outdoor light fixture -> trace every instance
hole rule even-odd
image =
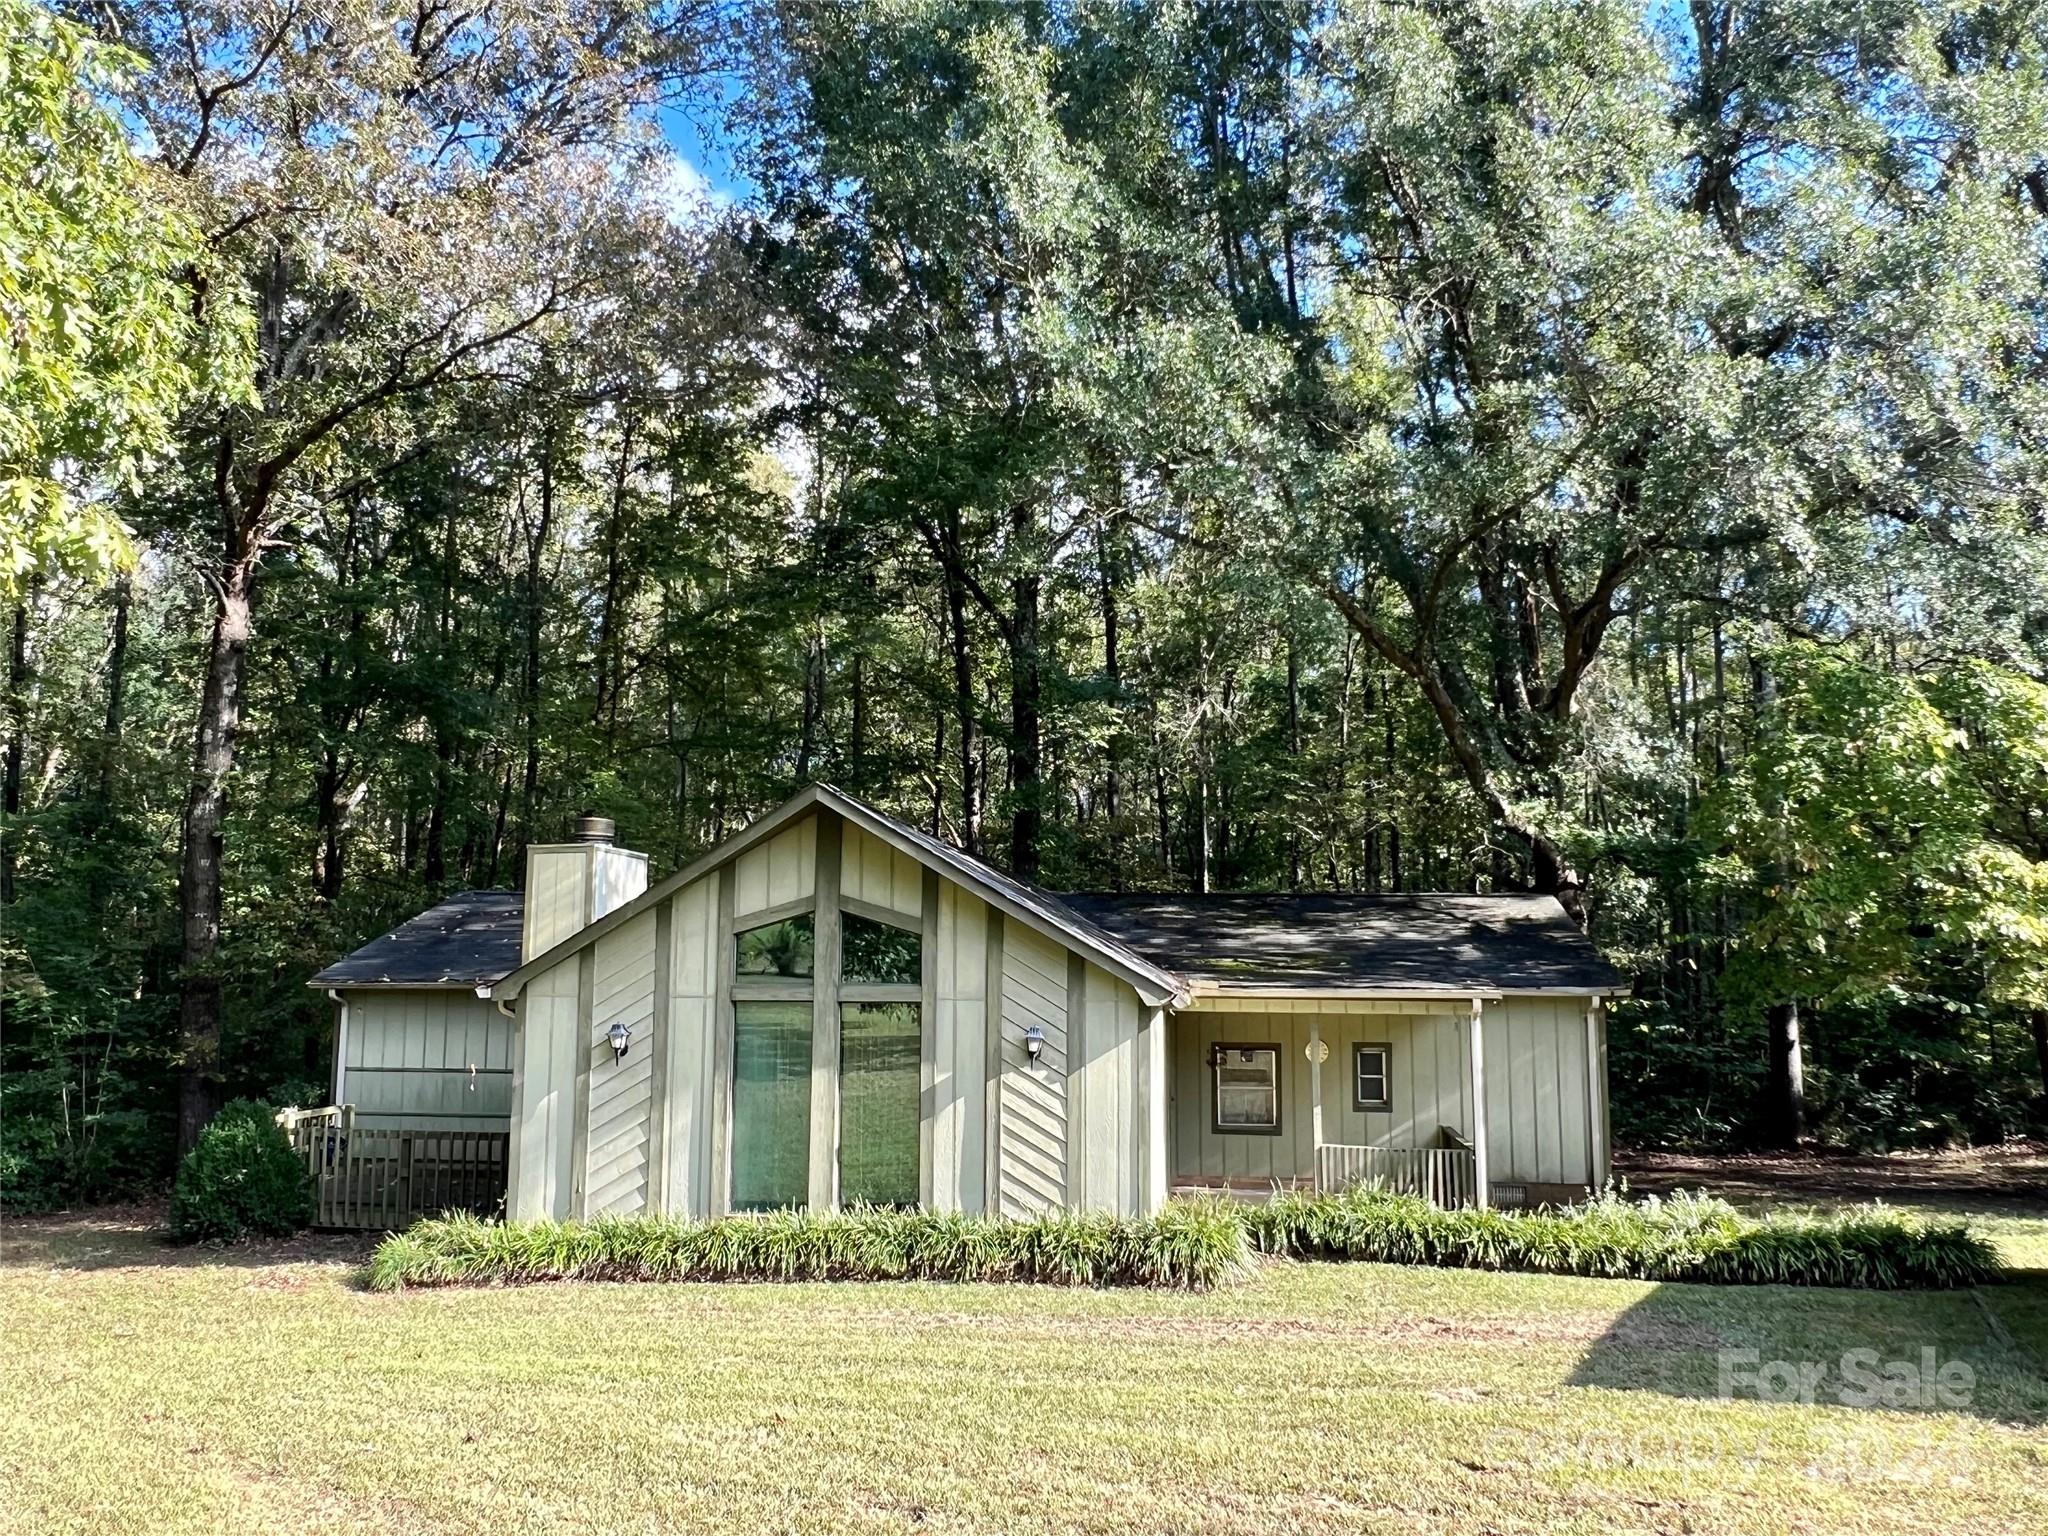
[[[1029,1064],[1036,1064],[1044,1050],[1045,1038],[1042,1028],[1037,1025],[1031,1025],[1024,1031],[1024,1046]]]
[[[607,1032],[607,1040],[614,1052],[615,1061],[622,1061],[626,1055],[630,1042],[630,1028],[622,1021],[614,1021]]]

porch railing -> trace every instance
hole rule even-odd
[[[392,1231],[420,1217],[455,1209],[491,1214],[501,1207],[506,1189],[509,1132],[368,1128],[358,1126],[353,1105],[281,1110],[277,1118],[316,1182],[315,1226]]]
[[[1315,1188],[1330,1192],[1369,1182],[1401,1193],[1417,1194],[1439,1207],[1450,1208],[1477,1204],[1476,1160],[1470,1147],[1397,1148],[1324,1143],[1316,1149]]]

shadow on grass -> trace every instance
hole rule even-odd
[[[1957,1413],[2029,1427],[2048,1423],[2048,1270],[2016,1270],[2006,1282],[1973,1290],[1938,1292],[1878,1292],[1778,1286],[1661,1285],[1624,1311],[1588,1350],[1569,1379],[1575,1385],[1707,1400],[1801,1401],[1886,1412]]]
[[[176,1269],[221,1268],[263,1269],[306,1264],[364,1267],[382,1234],[307,1232],[284,1238],[257,1238],[230,1244],[174,1244],[168,1239],[160,1207],[124,1207],[58,1215],[0,1220],[0,1268],[81,1272],[153,1268]]]

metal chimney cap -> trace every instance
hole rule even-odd
[[[614,841],[616,830],[614,819],[592,813],[585,813],[578,818],[575,824],[574,838],[577,842],[607,845]]]

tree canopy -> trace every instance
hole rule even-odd
[[[16,434],[44,476],[136,528],[141,565],[111,586],[24,537],[12,607],[0,896],[8,903],[0,1155],[10,1189],[118,1189],[150,1176],[220,1098],[318,1083],[332,1020],[302,983],[321,962],[453,888],[516,884],[525,847],[595,805],[669,870],[811,779],[828,778],[1048,886],[1554,893],[1638,983],[1611,1023],[1622,1134],[1725,1145],[1785,1133],[1788,1098],[1815,1134],[1880,1145],[1995,1137],[2047,1123],[2048,534],[2041,483],[2048,258],[2048,33],[2032,6],[1496,3],[875,0],[863,6],[534,3],[512,9],[155,1],[94,11],[104,42],[34,12],[6,55],[82,126],[62,137],[103,185],[28,244],[142,340],[70,357]],[[37,164],[55,120],[18,107],[0,151]],[[732,183],[701,199],[674,142],[729,156]]]

